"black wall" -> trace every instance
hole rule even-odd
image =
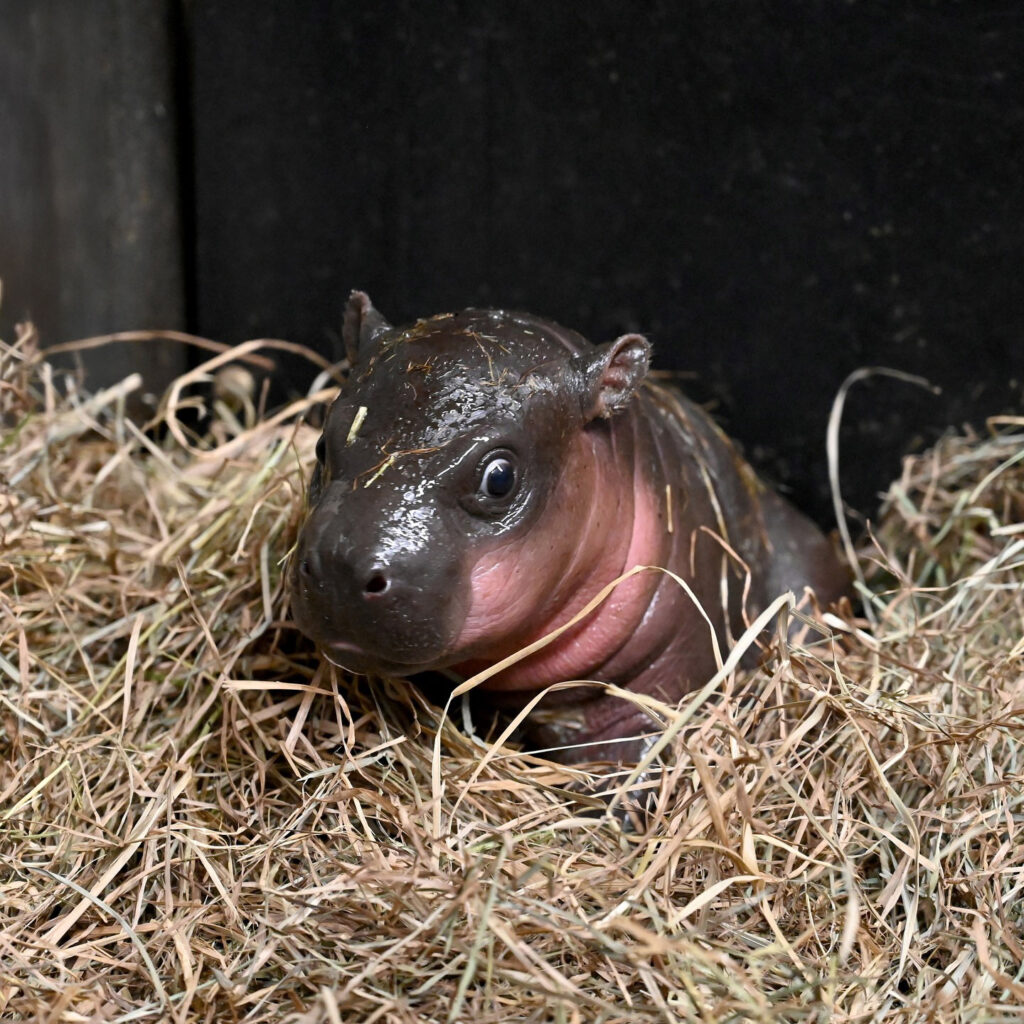
[[[945,388],[940,398],[884,380],[863,386],[850,398],[844,435],[844,492],[864,512],[899,467],[898,454],[950,425],[1021,408],[1024,348],[1024,8],[1018,2],[717,2],[459,3],[170,0],[42,0],[0,5],[0,186],[0,274],[6,288],[0,320],[32,313],[51,342],[98,331],[179,325],[232,342],[256,335],[284,336],[336,354],[341,307],[350,288],[363,286],[395,321],[473,304],[517,307],[554,317],[599,341],[636,328],[653,338],[659,367],[685,372],[688,391],[707,400],[756,463],[827,523],[823,433],[834,390],[854,367],[881,364],[923,374]],[[284,363],[280,391],[305,388],[309,369]],[[107,376],[124,368],[108,359],[98,370]]]
[[[863,510],[897,470],[899,451],[947,424],[1019,407],[1024,363],[1024,9],[1014,4],[903,3],[525,3],[225,4],[207,0],[192,7],[196,319],[202,331],[232,339],[269,332],[330,349],[336,344],[340,305],[351,286],[366,288],[395,321],[472,304],[519,307],[551,316],[602,341],[629,327],[653,337],[659,366],[697,374],[690,391],[714,399],[723,422],[766,472],[792,488],[801,504],[827,519],[823,437],[832,395],[847,373],[862,365],[883,364],[926,375],[945,389],[940,399],[888,381],[866,385],[850,399],[844,442],[846,493]]]

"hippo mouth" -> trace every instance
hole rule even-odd
[[[321,651],[328,661],[338,667],[355,674],[405,677],[433,669],[438,667],[438,659],[407,661],[382,656],[356,644],[344,641],[321,643]]]

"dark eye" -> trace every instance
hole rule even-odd
[[[315,456],[319,464],[323,466],[325,459],[325,444],[324,435],[322,433],[317,442],[315,449]]]
[[[485,462],[482,470],[479,491],[480,495],[491,500],[498,500],[508,497],[514,489],[517,481],[515,468],[511,460],[505,455],[496,455],[491,457]]]

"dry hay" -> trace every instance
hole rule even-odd
[[[245,404],[217,401],[192,435],[173,417],[174,431],[142,433],[124,415],[125,396],[138,380],[92,397],[41,361],[29,330],[2,358],[0,490],[0,1019],[49,1021],[1014,1021],[1024,1000],[1022,777],[1024,770],[1024,419],[1003,419],[985,437],[954,437],[907,463],[860,563],[873,584],[864,619],[819,618],[792,647],[779,644],[758,672],[726,675],[713,698],[660,708],[675,754],[645,812],[628,824],[579,791],[579,772],[487,745],[456,701],[448,718],[400,683],[356,686],[324,668],[283,617],[282,562],[295,532],[314,434],[290,418],[261,427]]]

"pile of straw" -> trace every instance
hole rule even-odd
[[[0,1019],[51,1021],[590,1021],[1011,1021],[1024,1001],[1024,524],[1024,419],[995,421],[987,435],[952,438],[906,464],[861,555],[869,586],[861,618],[817,617],[792,644],[777,640],[758,670],[728,673],[712,695],[657,710],[673,734],[665,770],[647,772],[648,796],[626,816],[586,792],[619,787],[630,773],[600,765],[584,772],[494,746],[458,700],[446,715],[398,681],[358,685],[323,666],[285,618],[282,567],[297,527],[316,433],[298,423],[306,402],[273,421],[239,400],[178,387],[155,428],[141,431],[123,411],[138,379],[93,396],[42,361],[29,330],[0,352]]]

